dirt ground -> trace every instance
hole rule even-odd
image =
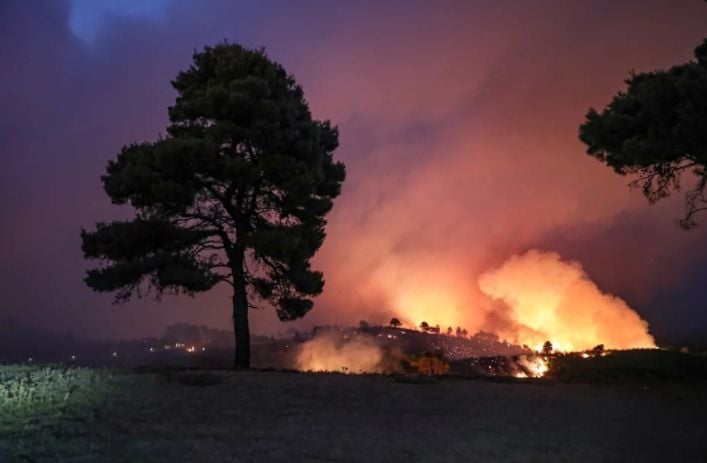
[[[0,461],[133,462],[621,462],[707,462],[707,393],[703,383],[606,386],[452,379],[417,384],[397,381],[392,377],[250,371],[244,372],[157,374],[124,373],[127,380],[108,399],[100,401],[90,412],[66,417],[49,432],[20,432],[0,437]],[[16,448],[3,457],[2,449]]]

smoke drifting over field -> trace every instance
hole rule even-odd
[[[648,331],[648,324],[620,298],[604,293],[590,279],[579,263],[570,261],[563,261],[558,253],[532,250],[524,254],[512,256],[498,268],[483,273],[478,279],[480,290],[500,303],[494,313],[499,321],[496,332],[510,341],[539,349],[545,340],[550,340],[556,349],[567,351],[589,349],[599,344],[611,349],[656,347],[654,340]]]
[[[296,369],[303,371],[321,371],[359,373],[381,373],[386,371],[384,363],[386,359],[384,351],[372,336],[364,335],[359,335],[352,339],[342,339],[332,333],[323,333],[316,336],[300,346],[296,359]]]

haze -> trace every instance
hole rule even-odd
[[[686,233],[674,224],[682,212],[680,196],[650,207],[640,193],[627,188],[628,181],[585,154],[576,132],[589,106],[604,107],[630,72],[661,68],[688,60],[705,34],[707,4],[701,1],[447,2],[249,2],[203,1],[104,2],[78,1],[3,2],[0,6],[0,290],[0,320],[13,319],[22,324],[98,338],[130,338],[158,334],[166,324],[182,320],[226,329],[231,324],[229,290],[225,286],[192,299],[167,297],[159,303],[145,298],[114,307],[111,295],[92,293],[81,280],[88,265],[82,258],[78,231],[96,221],[130,216],[130,209],[113,207],[99,184],[106,164],[124,144],[156,138],[164,129],[174,93],[168,82],[190,62],[192,51],[225,39],[252,47],[264,46],[302,85],[315,117],[336,122],[342,134],[338,156],[348,165],[348,179],[330,217],[327,241],[314,261],[328,281],[311,314],[293,324],[280,323],[270,309],[253,314],[253,330],[264,334],[323,323],[387,322],[394,314],[414,323],[460,324],[472,330],[499,327],[495,302],[478,288],[478,276],[531,249],[558,253],[564,259],[578,262],[601,291],[620,297],[646,321],[657,341],[670,342],[698,339],[707,332],[707,246],[705,226]]]

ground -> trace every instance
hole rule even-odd
[[[707,462],[707,390],[704,383],[651,382],[616,385],[571,384],[531,380],[504,382],[450,378],[427,381],[404,381],[389,376],[298,373],[267,371],[221,372],[186,371],[114,372],[87,372],[100,378],[88,381],[85,390],[74,388],[59,413],[24,413],[19,409],[0,418],[0,461],[5,462],[334,462],[627,462]]]

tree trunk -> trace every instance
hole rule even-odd
[[[235,342],[235,346],[234,369],[245,368],[250,368],[250,338],[248,316],[248,306],[245,277],[243,269],[243,260],[232,268],[234,288],[233,303],[233,318]]]

